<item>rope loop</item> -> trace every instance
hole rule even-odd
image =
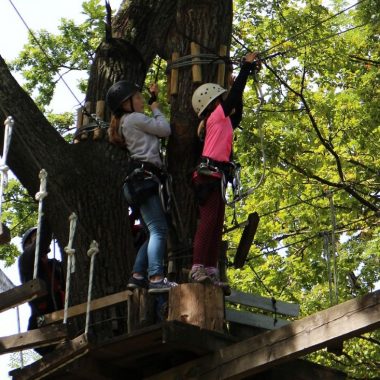
[[[64,248],[64,251],[67,255],[72,256],[75,254],[75,249],[71,248],[67,246],[67,247]]]
[[[7,174],[8,170],[9,172],[9,167],[5,164],[0,166],[0,171],[4,173],[5,174]]]
[[[36,193],[35,198],[38,201],[40,201],[44,199],[48,194],[46,191],[40,191]]]
[[[90,245],[90,247],[88,251],[87,252],[88,257],[90,257],[90,258],[94,255],[96,255],[99,251],[99,247],[98,243],[94,240],[93,240]]]

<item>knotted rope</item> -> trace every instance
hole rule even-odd
[[[90,310],[92,294],[93,276],[94,270],[95,256],[99,251],[99,247],[97,242],[96,241],[92,241],[90,245],[90,247],[87,253],[87,254],[90,258],[90,265],[89,282],[88,291],[87,306],[86,315],[85,330],[85,334],[89,333],[88,332],[90,315]]]
[[[10,116],[5,120],[4,126],[5,125],[4,137],[3,150],[2,156],[0,160],[0,170],[1,174],[0,181],[0,234],[4,233],[3,232],[2,223],[1,224],[2,206],[4,189],[7,187],[8,181],[8,174],[9,168],[6,164],[11,138],[14,123],[14,119]]]
[[[77,215],[73,212],[69,218],[70,224],[68,245],[63,249],[67,255],[67,271],[65,291],[64,317],[63,323],[66,324],[68,315],[68,306],[70,290],[70,284],[71,274],[75,272],[75,249],[73,249],[73,242],[75,234],[77,222]]]
[[[36,193],[35,198],[39,202],[38,211],[38,216],[37,229],[36,238],[35,253],[34,264],[33,279],[37,278],[40,243],[41,228],[43,213],[43,200],[48,194],[46,190],[47,184],[47,178],[48,174],[45,169],[41,169],[39,174],[40,184],[40,190]]]

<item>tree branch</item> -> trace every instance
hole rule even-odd
[[[324,138],[311,111],[310,107],[303,94],[303,90],[301,87],[301,93],[295,90],[285,81],[280,77],[274,69],[265,63],[263,64],[269,69],[279,82],[287,88],[287,89],[300,98],[304,106],[306,112],[308,116],[313,128],[322,144],[326,149],[335,159],[339,176],[342,182],[345,182],[345,180],[341,162],[339,155],[335,151],[332,144],[328,140]],[[302,74],[305,75],[305,72]]]
[[[323,184],[333,187],[338,188],[344,189],[348,193],[351,195],[361,203],[371,210],[377,212],[379,211],[379,208],[375,205],[368,201],[357,193],[350,185],[351,184],[333,182],[325,179],[312,173],[311,173],[283,157],[280,157],[282,160],[284,162],[290,166],[299,173],[309,178],[312,178]]]

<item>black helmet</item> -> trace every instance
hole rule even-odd
[[[123,80],[118,82],[117,82],[110,87],[106,95],[106,101],[112,112],[116,112],[120,107],[123,102],[128,99],[132,96],[138,91],[140,91],[140,87],[136,84]]]

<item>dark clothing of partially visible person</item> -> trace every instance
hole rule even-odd
[[[50,313],[54,311],[63,309],[65,293],[64,292],[65,284],[64,280],[63,267],[61,262],[55,259],[50,259],[46,256],[50,250],[50,245],[52,238],[52,233],[48,225],[44,222],[41,227],[39,256],[38,265],[37,278],[41,280],[45,283],[46,289],[48,294],[28,302],[31,308],[31,315],[29,319],[28,330],[39,329],[39,318],[45,314]],[[23,251],[18,262],[21,283],[25,283],[33,279],[35,251],[35,242],[28,242],[36,232],[35,230],[25,242],[23,246]],[[40,347],[35,349],[40,355],[44,355],[52,351],[55,346]]]

